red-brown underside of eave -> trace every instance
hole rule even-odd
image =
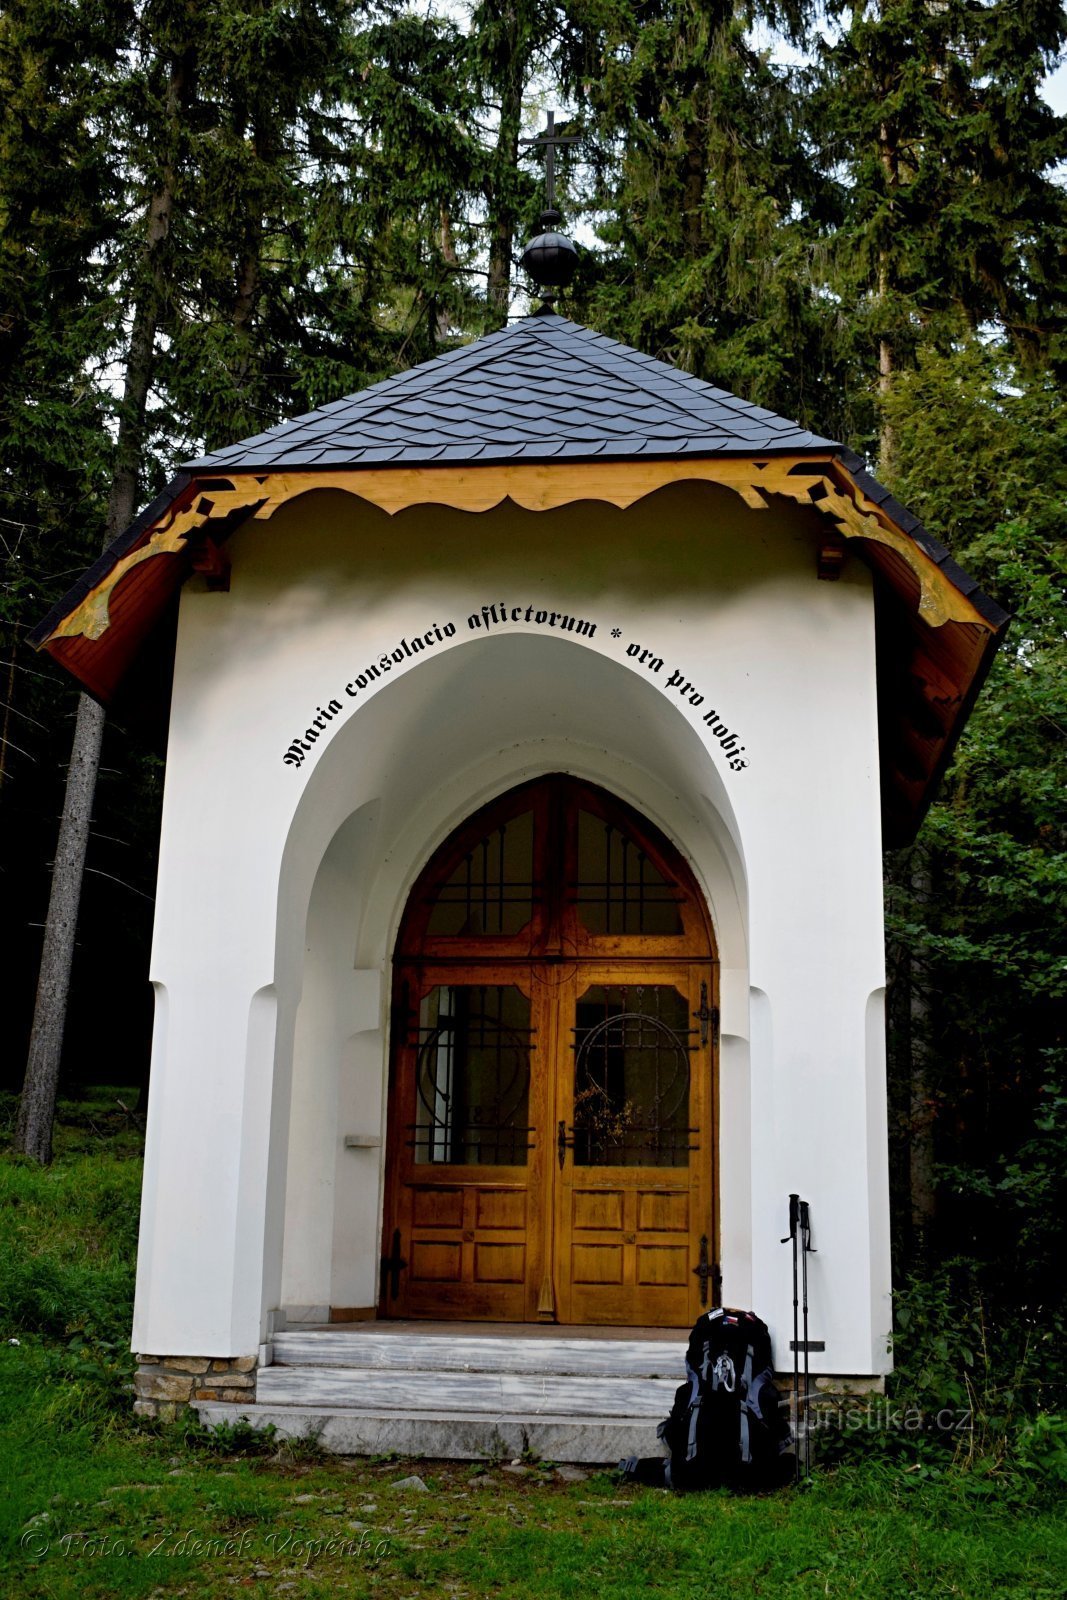
[[[50,638],[42,647],[95,697],[108,705],[158,619],[189,573],[192,553],[184,551],[176,553],[164,552],[138,564],[118,582],[109,600],[109,626],[97,641],[82,636]]]

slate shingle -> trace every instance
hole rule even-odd
[[[836,450],[834,442],[808,432],[792,422],[557,315],[537,313],[505,329],[195,461],[186,470],[261,470],[317,466],[412,465],[436,460],[529,461],[570,458],[779,453]]]

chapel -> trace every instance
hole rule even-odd
[[[558,1459],[612,1459],[659,1416],[678,1378],[663,1353],[707,1306],[751,1306],[770,1324],[779,1368],[790,1366],[789,1194],[808,1199],[818,1248],[810,1258],[810,1369],[819,1382],[878,1387],[890,1366],[890,1260],[881,853],[914,837],[995,651],[1007,617],[844,447],[563,317],[548,303],[498,332],[189,464],[43,620],[34,642],[105,703],[132,673],[179,595],[152,965],[155,1019],[134,1332],[140,1409],[160,1413],[190,1401],[209,1419],[244,1414],[295,1430],[315,1415],[333,1447],[476,1454],[528,1445]],[[398,1327],[436,1338],[441,1371],[386,1392]],[[590,1363],[616,1340],[609,1367],[655,1387],[611,1399]]]

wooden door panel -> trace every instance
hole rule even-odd
[[[571,1281],[576,1285],[586,1286],[603,1284],[612,1285],[622,1284],[624,1280],[623,1246],[619,1243],[572,1243],[570,1255]]]
[[[484,967],[475,975],[427,966],[408,979],[392,1092],[389,1155],[389,1213],[400,1236],[396,1262],[383,1262],[382,1310],[385,1315],[422,1317],[453,1316],[519,1321],[525,1317],[530,1249],[529,1188],[533,1172],[530,1060],[537,1048],[530,974],[519,969]]]
[[[620,1189],[605,1190],[584,1188],[575,1184],[572,1191],[572,1228],[576,1234],[589,1229],[622,1230],[624,1218],[624,1192]]]
[[[526,1194],[524,1190],[476,1189],[475,1224],[477,1229],[516,1230],[524,1233],[526,1226]]]
[[[458,1188],[452,1189],[411,1184],[412,1224],[415,1228],[441,1229],[446,1228],[458,1229],[462,1226],[463,1212],[463,1190]]]
[[[525,1187],[495,1187],[472,1181],[456,1187],[411,1186],[410,1247],[398,1300],[407,1316],[434,1316],[468,1307],[464,1315],[505,1320],[523,1319],[527,1256],[527,1192]]]
[[[483,1243],[475,1243],[474,1252],[473,1273],[474,1281],[481,1284],[490,1283],[522,1284],[524,1280],[525,1258],[525,1243]]]
[[[689,1232],[689,1194],[687,1190],[666,1191],[659,1189],[638,1190],[637,1209],[637,1227],[639,1232]]]
[[[636,1246],[636,1263],[635,1278],[638,1285],[645,1287],[665,1287],[680,1288],[687,1287],[688,1248],[684,1246],[640,1243]]]
[[[699,1012],[709,1010],[710,967],[639,963],[624,969],[583,964],[566,999],[574,1025],[562,1027],[556,1077],[564,1159],[558,1180],[555,1251],[560,1321],[681,1326],[694,1320],[702,1306],[698,1274],[701,1235],[713,1235],[711,1170],[705,1155],[714,1138],[711,1038],[703,1036]],[[582,1048],[591,1037],[598,1048],[589,1070]],[[583,1130],[582,1105],[594,1109]],[[655,1164],[638,1164],[646,1150]]]
[[[500,1322],[521,1322],[525,1320],[525,1299],[521,1286],[494,1283],[480,1284],[471,1282],[458,1284],[444,1283],[431,1289],[425,1284],[420,1292],[410,1294],[400,1315],[416,1319]]]
[[[430,1283],[436,1285],[443,1282],[459,1283],[462,1278],[462,1248],[458,1242],[438,1239],[423,1239],[413,1238],[411,1244],[411,1257],[408,1267],[410,1284]]]

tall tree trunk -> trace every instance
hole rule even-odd
[[[459,264],[454,244],[451,215],[447,207],[443,205],[439,209],[439,246],[443,262],[451,269],[457,268]],[[447,340],[450,328],[450,317],[448,308],[438,305],[435,310],[436,343],[442,344]]]
[[[14,1140],[14,1149],[46,1165],[52,1158],[52,1133],[81,892],[105,720],[104,707],[83,693],[79,700],[51,886],[29,1050]],[[128,352],[106,526],[106,545],[132,521],[136,507],[146,408],[154,367],[157,336],[166,293],[165,245],[172,221],[177,183],[177,139],[193,82],[193,54],[189,50],[171,60],[167,92],[168,156],[149,204],[143,262],[145,270],[135,308]]]
[[[251,117],[251,153],[256,165],[254,176],[245,178],[243,200],[243,223],[235,267],[232,325],[236,338],[236,357],[232,376],[243,416],[242,431],[254,431],[261,423],[246,391],[253,369],[254,324],[260,297],[264,235],[264,204],[261,193],[259,166],[277,158],[277,139],[275,131],[261,115]],[[239,107],[235,120],[234,135],[240,142],[249,138],[248,120],[243,107]],[[210,448],[217,441],[209,441]]]
[[[910,1074],[910,1183],[911,1217],[914,1242],[920,1251],[936,1214],[935,1148],[934,1135],[935,1109],[931,1079],[931,1059],[929,1039],[929,992],[921,965],[912,955],[908,958]],[[914,854],[911,867],[911,891],[917,920],[921,921],[931,898],[931,882],[928,864],[920,846]]]
[[[528,51],[520,48],[515,28],[514,48],[510,51],[500,88],[501,106],[496,146],[495,174],[492,193],[489,198],[490,249],[488,275],[489,326],[493,329],[505,326],[510,300],[513,243],[516,224],[513,183],[519,157],[523,90],[525,82]]]
[[[883,327],[878,346],[879,448],[879,474],[884,479],[891,478],[895,463],[896,443],[893,426],[888,419],[886,404],[891,393],[896,363],[893,341],[887,327]],[[879,129],[879,159],[882,167],[889,211],[894,210],[896,190],[899,186],[899,166],[895,138],[884,121]],[[878,278],[878,295],[883,317],[888,320],[890,315],[889,302],[891,279],[889,250],[884,244],[879,253]]]
[[[16,689],[15,673],[16,669],[15,657],[18,645],[17,631],[12,630],[11,653],[8,665],[7,683],[3,706],[3,724],[0,730],[0,787],[2,787],[7,775],[7,766],[6,755],[11,716]]]
[[[82,882],[105,719],[104,708],[84,694],[79,697],[74,736],[67,774],[65,797],[54,863],[29,1051],[14,1140],[15,1149],[46,1165],[52,1158],[52,1130]]]
[[[884,333],[879,338],[878,347],[879,448],[878,461],[879,478],[887,482],[891,477],[895,466],[896,446],[895,430],[889,419],[887,403],[891,394],[895,369],[895,354],[891,338]],[[879,264],[879,299],[884,306],[887,302],[889,274],[886,253],[882,252]]]
[[[708,107],[706,90],[702,82],[686,81],[686,102],[691,108],[689,121],[685,133],[685,151],[683,181],[683,215],[682,224],[687,260],[693,262],[700,260],[705,250],[703,209],[707,176]]]

